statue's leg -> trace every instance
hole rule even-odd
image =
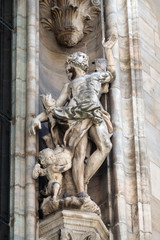
[[[77,193],[83,196],[84,190],[84,162],[86,154],[87,145],[88,139],[88,134],[86,133],[82,138],[76,147],[73,160],[72,167],[72,174],[75,185],[76,185]]]
[[[57,201],[57,197],[60,189],[60,184],[55,182],[56,183],[52,183],[51,192],[51,199],[55,201],[56,199]]]
[[[88,160],[85,170],[84,176],[85,176],[84,180],[86,184],[89,182],[89,181],[99,168],[109,153],[112,147],[112,143],[111,143],[107,127],[104,121],[101,124],[93,125],[89,131],[89,135],[94,143],[95,143],[97,148],[95,152],[93,152],[93,153]]]

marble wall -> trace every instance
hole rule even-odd
[[[159,14],[160,10],[160,0],[105,0],[105,14],[107,26],[107,36],[116,26],[119,38],[114,51],[114,55],[116,63],[117,79],[111,86],[110,99],[111,116],[114,128],[114,134],[112,138],[113,148],[111,162],[110,196],[105,187],[103,198],[101,193],[106,185],[106,167],[105,163],[90,186],[94,199],[102,206],[104,223],[112,223],[112,232],[116,240],[143,239],[160,240],[160,176],[160,149],[159,145],[160,139],[160,42],[159,34],[160,24]],[[65,75],[64,66],[66,57],[72,52],[79,50],[86,52],[90,57],[90,65],[94,57],[102,57],[101,38],[101,27],[98,17],[97,22],[98,26],[92,34],[72,49],[60,48],[57,44],[52,33],[43,29],[41,25],[38,29],[38,8],[32,0],[15,1],[15,14],[14,18],[16,31],[13,38],[13,110],[11,157],[11,239],[22,239],[35,240],[38,229],[37,199],[35,188],[35,184],[31,178],[31,174],[38,149],[36,144],[37,140],[28,136],[28,126],[33,116],[38,113],[38,65],[40,70],[40,93],[46,93],[51,92],[56,99],[63,85],[67,80]],[[153,237],[151,237],[150,218],[150,202],[151,206]],[[151,202],[147,200],[150,195],[148,188],[148,171],[150,179]],[[145,127],[145,132],[143,132],[143,103],[144,101]],[[110,214],[106,205],[109,196],[110,198]],[[40,61],[38,57],[38,49],[40,49]],[[37,43],[40,35],[40,47]]]
[[[149,163],[150,169],[151,200],[152,228],[153,226],[153,240],[160,240],[160,227],[159,223],[160,219],[160,170],[160,149],[159,145],[160,141],[160,2],[157,0],[148,1],[144,0],[139,0],[139,16],[140,14],[139,22],[140,36],[141,42],[140,42],[142,62],[143,82],[143,91],[145,110],[145,133],[147,141],[147,159]]]

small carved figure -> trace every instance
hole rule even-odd
[[[48,184],[47,191],[48,195],[50,195],[53,200],[57,200],[57,196],[61,193],[60,192],[62,185],[62,173],[66,171],[71,168],[71,163],[72,155],[69,150],[60,148],[58,145],[54,150],[47,148],[39,152],[39,159],[41,164],[43,168],[42,169],[40,165],[38,162],[35,166],[32,174],[34,179],[36,179],[40,176],[46,176],[49,181]]]

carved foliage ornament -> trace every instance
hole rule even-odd
[[[98,233],[91,231],[86,232],[80,235],[81,236],[76,236],[78,235],[74,233],[73,235],[73,232],[69,229],[63,228],[61,229],[60,240],[101,240],[101,239]]]
[[[40,6],[41,22],[46,29],[54,32],[57,40],[60,44],[69,47],[71,47],[77,44],[85,36],[83,35],[93,31],[92,21],[97,17],[100,11],[100,0],[40,0]]]

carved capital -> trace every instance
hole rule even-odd
[[[93,27],[92,23],[95,17],[99,14],[100,10],[99,6],[101,1],[95,0],[61,0],[57,1],[47,0],[40,0],[40,7],[41,21],[44,27],[48,30],[53,31],[58,42],[62,45],[67,47],[71,47],[75,45],[80,41],[81,41],[84,36],[84,34],[93,31]]]
[[[60,240],[73,240],[74,238],[73,239],[73,235],[72,231],[65,228],[62,228],[61,231]]]
[[[101,240],[101,239],[98,233],[91,231],[84,233],[79,240],[81,239],[82,240]]]

